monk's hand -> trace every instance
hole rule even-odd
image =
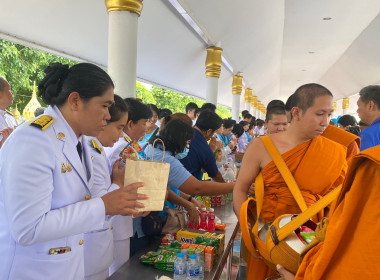
[[[278,264],[276,266],[277,271],[281,274],[280,275],[286,280],[293,280],[295,279],[295,275],[288,271],[282,266]]]
[[[253,197],[255,196],[255,185],[253,182],[249,188],[248,192],[248,196]]]
[[[144,200],[150,198],[144,194],[140,194],[136,193],[136,190],[144,186],[144,183],[140,182],[135,183],[131,184],[108,193],[102,196],[101,198],[104,202],[106,215],[132,215],[136,216],[141,212],[137,209],[146,207],[144,204],[139,201]]]

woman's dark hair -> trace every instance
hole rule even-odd
[[[150,111],[154,111],[157,115],[158,117],[159,113],[159,110],[157,106],[153,104],[147,104],[147,106],[152,110]]]
[[[355,117],[354,117],[350,115],[344,115],[338,119],[338,122],[340,125],[345,127],[351,125],[349,126],[353,126],[357,125],[357,121],[356,121]]]
[[[66,101],[69,95],[73,92],[78,92],[81,98],[88,99],[98,96],[102,96],[107,90],[115,87],[109,75],[103,70],[94,64],[86,63],[81,63],[74,65],[70,69],[68,65],[64,65],[60,63],[54,63],[47,67],[44,71],[46,74],[42,81],[40,82],[38,87],[40,95],[45,103],[49,105],[53,105],[62,106]]]
[[[256,125],[259,126],[263,126],[265,122],[263,120],[259,119],[256,120]]]
[[[200,130],[205,131],[209,130],[210,129],[213,131],[215,131],[221,127],[222,123],[222,119],[214,112],[207,110],[203,111],[202,110],[196,122],[195,126],[199,128]]]
[[[243,127],[250,124],[249,122],[245,121],[240,121],[239,124]]]
[[[164,108],[163,109],[159,109],[158,119],[161,119],[166,117],[167,116],[172,115],[172,111],[170,109]]]
[[[146,105],[138,101],[137,99],[133,98],[125,98],[124,101],[127,104],[128,108],[128,119],[127,124],[130,120],[131,121],[136,124],[139,120],[144,119],[150,119],[152,116],[152,112],[150,108]]]
[[[224,119],[223,122],[223,126],[225,129],[229,129],[229,128],[233,127],[236,122],[234,120],[230,119]]]
[[[232,133],[238,137],[239,138],[244,132],[244,130],[243,126],[239,123],[240,124],[235,124],[233,128]]]
[[[155,139],[160,138],[164,142],[166,150],[171,152],[174,155],[183,151],[186,146],[186,142],[194,137],[194,130],[191,126],[180,119],[171,119],[160,132],[159,136],[154,137],[149,141],[152,145]],[[155,145],[159,145],[159,141],[157,141]]]
[[[119,121],[122,115],[128,112],[128,106],[120,96],[115,94],[114,97],[114,102],[110,108],[109,107],[109,111],[111,118],[107,123]]]
[[[161,122],[159,131],[163,130],[163,129],[166,125],[166,124],[172,120],[176,119],[180,119],[190,126],[192,127],[192,121],[188,115],[183,113],[176,113],[165,117],[162,122]]]

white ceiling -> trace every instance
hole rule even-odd
[[[171,4],[172,0],[143,0],[144,7],[139,21],[138,42],[137,75],[139,79],[179,91],[191,95],[204,98],[206,85],[205,69],[206,45],[221,42],[224,57],[232,67],[234,72],[242,72],[246,86],[253,88],[254,93],[265,104],[271,100],[279,98],[285,100],[298,86],[308,82],[317,82],[326,86],[333,92],[335,99],[353,95],[367,84],[380,84],[380,38],[378,34],[380,30],[380,0],[233,0],[176,0],[203,32],[202,36],[198,35]],[[37,48],[82,60],[94,62],[105,67],[107,66],[107,45],[108,15],[103,1],[96,0],[24,0],[18,1],[0,0],[1,13],[0,22],[0,37]],[[223,66],[219,84],[218,103],[230,107],[232,103],[231,87],[233,74]],[[322,20],[330,16],[332,20]]]

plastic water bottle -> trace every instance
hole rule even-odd
[[[184,254],[182,253],[178,253],[177,256],[177,258],[174,263],[174,275],[173,279],[176,280],[186,280],[187,270],[187,265],[185,260],[184,259]]]
[[[212,208],[210,208],[210,210],[208,214],[208,220],[207,231],[212,232],[216,231],[215,230],[215,216],[214,209]]]
[[[204,260],[202,255],[200,251],[197,251],[195,252],[196,254],[199,266],[199,275],[198,279],[200,280],[204,280]]]
[[[200,215],[200,221],[199,228],[202,229],[207,230],[207,212],[206,208],[203,207],[201,212]]]
[[[187,276],[186,280],[198,280],[199,274],[199,264],[197,260],[197,258],[195,254],[191,254],[188,263]]]

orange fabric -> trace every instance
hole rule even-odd
[[[297,279],[380,279],[380,237],[379,239],[380,225],[379,221],[380,213],[380,209],[379,205],[380,197],[380,146],[376,146],[361,153],[354,157],[349,169],[342,191],[337,200],[337,204],[336,209],[330,218],[326,234],[325,241],[314,248],[306,255],[302,263],[296,276]]]
[[[332,189],[338,186],[343,182],[347,167],[346,160],[346,150],[343,146],[321,136],[306,142],[283,154],[282,156],[285,162],[296,181],[305,199],[306,204],[309,206],[326,194]],[[272,221],[280,215],[287,214],[300,213],[300,210],[296,202],[273,161],[264,167],[262,171],[264,182],[264,200],[262,212],[262,216],[265,223]],[[263,279],[277,273],[269,269],[261,260],[255,259],[251,256],[248,260],[247,269],[247,279]]]
[[[351,159],[354,156],[360,152],[360,145],[361,141],[360,137],[355,135],[340,128],[333,126],[329,125],[325,130],[322,135],[323,136],[346,147],[347,149],[347,160]]]

